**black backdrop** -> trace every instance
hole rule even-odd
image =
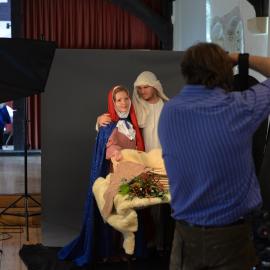
[[[153,71],[161,82],[167,95],[171,97],[178,93],[184,82],[181,76],[180,63],[182,52],[162,51],[106,50],[93,50],[57,49],[55,55],[45,91],[42,95],[42,196],[43,218],[42,225],[43,245],[60,246],[65,244],[78,234],[82,221],[84,202],[86,198],[90,168],[91,153],[96,133],[95,129],[96,117],[106,111],[107,93],[112,86],[122,84],[128,87],[132,93],[133,83],[139,73],[145,70]]]

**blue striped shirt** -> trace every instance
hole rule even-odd
[[[234,92],[226,93],[222,88],[208,89],[201,85],[186,85],[177,96],[166,103],[160,116],[158,132],[163,152],[163,156],[169,180],[171,196],[172,216],[177,220],[183,220],[195,224],[208,226],[213,225],[223,225],[232,223],[261,205],[261,197],[252,155],[252,137],[259,124],[270,114],[270,79],[243,92]]]

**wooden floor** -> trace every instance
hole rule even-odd
[[[23,244],[32,244],[41,243],[41,229],[39,225],[32,225],[40,223],[30,221],[31,226],[29,229],[29,241],[26,241],[26,232],[25,227],[20,224],[24,224],[24,218],[13,218],[9,216],[0,216],[0,248],[3,252],[0,256],[0,270],[24,270],[28,269],[24,265],[19,256],[19,251]],[[20,156],[0,156],[0,209],[9,205],[9,201],[12,201],[24,192],[24,158]],[[28,187],[29,193],[33,194],[36,199],[40,200],[41,184],[41,156],[30,156],[28,159]],[[16,209],[11,209],[11,212],[16,211],[22,211],[22,202],[16,204]],[[13,224],[13,226],[2,225],[2,221],[8,224]]]
[[[16,194],[24,192],[24,157],[20,156],[0,156],[0,195],[7,194]],[[41,156],[29,156],[27,164],[28,170],[27,169],[28,175],[27,179],[28,181],[28,189],[29,193],[40,193],[41,187]]]
[[[24,244],[32,244],[41,243],[41,231],[40,227],[29,227],[29,241],[26,241],[26,231],[23,226],[9,227],[4,226],[0,225],[0,239],[5,238],[9,236],[12,237],[6,240],[0,240],[0,248],[3,251],[2,256],[0,253],[0,270],[25,270],[27,269],[22,261],[19,256],[19,251]]]

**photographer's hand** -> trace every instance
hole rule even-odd
[[[254,70],[260,73],[266,77],[270,77],[270,57],[257,56],[253,55],[249,55],[249,67]],[[232,61],[233,65],[237,65],[239,53],[230,53],[229,56]]]
[[[233,66],[235,66],[239,63],[238,62],[239,53],[235,53],[237,52],[233,53],[230,53],[229,56],[233,64]]]
[[[249,64],[250,68],[258,72],[259,72],[266,77],[270,77],[270,59],[269,57],[265,57],[259,56],[250,55],[249,58]]]

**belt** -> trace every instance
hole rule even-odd
[[[183,225],[189,227],[205,229],[221,228],[234,226],[241,225],[247,223],[249,219],[242,217],[236,221],[229,224],[221,225],[200,225],[191,223],[181,220],[180,220],[175,221],[181,225]]]

